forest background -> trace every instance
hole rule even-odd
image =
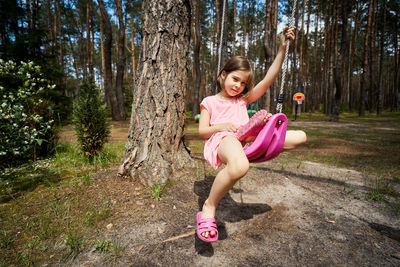
[[[103,1],[85,0],[77,1],[1,0],[0,5],[0,55],[3,60],[32,61],[44,67],[48,79],[55,83],[59,97],[52,99],[59,105],[57,117],[61,120],[67,119],[71,108],[70,101],[79,96],[79,82],[90,75],[103,91],[113,120],[125,120],[130,112],[132,96],[135,92],[135,80],[140,74],[141,18],[142,1],[129,0]],[[339,111],[357,111],[361,117],[367,112],[380,114],[382,110],[397,111],[399,107],[399,15],[400,5],[398,1],[364,0],[331,1],[299,0],[297,4],[294,23],[298,30],[298,35],[290,50],[288,82],[287,80],[284,110],[294,112],[295,104],[290,97],[297,92],[304,92],[307,101],[301,106],[306,113],[319,111],[331,116],[331,120],[338,120]],[[278,46],[278,25],[287,25],[294,1],[247,1],[233,0],[226,3],[224,35],[222,42],[222,63],[229,57],[236,55],[246,56],[253,64],[256,80],[261,80],[272,61]],[[198,113],[198,103],[203,97],[215,93],[215,80],[217,68],[223,1],[193,1],[191,3],[192,16],[191,27],[192,34],[189,62],[189,74],[185,97],[186,111],[193,111],[192,116]],[[279,78],[258,105],[275,111],[277,93],[281,80]]]

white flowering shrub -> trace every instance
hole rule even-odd
[[[45,98],[55,86],[50,84],[48,80],[42,74],[40,67],[31,62],[27,63],[23,62],[17,64],[11,61],[5,61],[0,58],[0,169],[21,163],[28,160],[35,160],[40,157],[45,156],[53,149],[55,140],[54,125],[53,104]]]

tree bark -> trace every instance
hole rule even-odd
[[[116,0],[117,12],[118,20],[119,24],[118,35],[118,54],[117,59],[116,90],[116,95],[118,104],[119,120],[125,120],[126,116],[124,104],[123,89],[123,81],[125,69],[126,60],[125,51],[125,28],[124,17],[122,11],[122,4],[121,0]]]
[[[135,65],[136,67],[135,58],[135,35],[133,19],[133,15],[132,13],[133,11],[131,11],[130,18],[131,36],[131,55],[132,73],[132,81],[135,82],[136,76],[136,70]],[[128,6],[133,10],[133,5],[132,0],[128,0]]]
[[[136,86],[132,106],[132,112],[128,140],[124,157],[118,172],[119,176],[137,179],[143,184],[150,185],[159,184],[188,172],[193,165],[193,162],[184,143],[184,124],[185,118],[184,103],[187,80],[188,55],[190,32],[190,1],[175,0],[157,1],[145,0],[142,7],[143,13],[142,18],[143,28],[140,65],[141,73]]]

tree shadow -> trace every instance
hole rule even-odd
[[[12,200],[17,198],[27,192],[33,191],[38,185],[43,184],[46,186],[51,186],[61,181],[62,177],[57,173],[53,171],[46,168],[36,168],[30,165],[23,168],[17,169],[17,171],[6,174],[0,174],[0,203],[4,203]]]
[[[254,217],[254,215],[261,214],[269,211],[272,209],[269,205],[260,203],[242,203],[236,202],[228,192],[221,200],[218,206],[216,214],[216,222],[218,229],[219,240],[223,240],[227,238],[227,234],[225,222],[235,223],[244,220],[248,220]],[[198,194],[198,201],[199,209],[200,211],[204,203],[207,198],[214,180],[216,176],[206,176],[204,180],[194,182],[194,191],[197,196]],[[195,246],[197,253],[203,256],[209,257],[213,256],[213,249],[212,245],[201,240],[195,235]],[[236,193],[240,193],[244,191],[235,187],[231,190]]]

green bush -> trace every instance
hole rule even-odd
[[[47,97],[54,89],[55,85],[51,85],[48,80],[44,77],[40,67],[31,62],[27,63],[23,62],[17,64],[11,61],[5,61],[0,58],[0,169],[23,163],[29,160],[47,156],[55,148],[55,132],[53,104]]]
[[[110,125],[107,119],[107,113],[106,106],[103,99],[104,99],[103,95],[99,89],[88,78],[80,85],[79,99],[73,105],[73,120],[75,131],[82,151],[91,161],[95,155],[99,154],[110,135]]]

